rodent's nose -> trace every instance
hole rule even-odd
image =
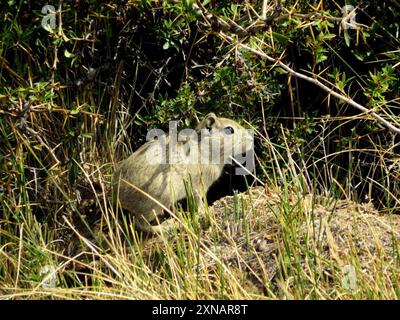
[[[254,148],[254,137],[252,135],[248,134],[248,138],[247,138],[248,140],[246,144],[247,144],[246,148],[248,151]]]

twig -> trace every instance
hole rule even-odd
[[[25,130],[28,131],[31,135],[35,136],[42,146],[46,148],[53,159],[55,161],[56,165],[60,164],[61,162],[57,157],[53,151],[51,147],[46,144],[38,132],[34,131],[33,129],[29,127],[25,127]]]
[[[268,2],[268,0],[264,0],[263,2],[262,13],[262,19],[265,20],[267,16]]]
[[[274,58],[259,50],[250,47],[244,44],[234,40],[232,37],[227,35],[220,32],[219,35],[223,40],[227,40],[231,43],[234,43],[240,47],[249,51],[279,66],[288,72],[289,74],[301,79],[305,80],[316,85],[325,91],[329,94],[343,101],[361,111],[365,113],[370,115],[387,128],[392,131],[400,134],[400,128],[397,127],[372,110],[367,108],[360,104],[356,102],[350,98],[343,95],[330,88],[316,79],[308,76],[304,74],[298,72],[294,70],[285,64],[279,59]]]

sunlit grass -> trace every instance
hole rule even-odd
[[[40,19],[27,9],[24,0],[17,7],[3,16],[0,47],[0,299],[400,299],[399,208],[399,142],[366,114],[350,113],[347,105],[324,92],[315,93],[318,106],[301,106],[315,90],[305,91],[298,79],[237,48],[237,44],[256,44],[262,50],[355,99],[365,98],[377,112],[397,126],[398,98],[386,99],[396,95],[395,70],[398,39],[385,29],[373,34],[361,28],[343,42],[359,41],[364,33],[379,43],[379,57],[364,64],[365,71],[349,63],[352,52],[369,54],[372,46],[358,47],[346,54],[338,29],[338,17],[322,7],[311,9],[306,1],[297,1],[275,11],[275,2],[264,1],[263,16],[283,13],[266,29],[256,2],[236,3],[226,9],[188,8],[178,2],[155,2],[154,7],[139,7],[139,2],[130,0],[131,8],[102,3],[81,20],[69,3],[64,2],[63,24],[51,34],[30,22],[30,17]],[[145,131],[155,125],[165,125],[169,119],[179,119],[181,125],[192,125],[200,113],[197,104],[223,116],[233,116],[255,129],[257,146],[257,176],[244,194],[235,193],[207,207],[205,218],[198,218],[197,205],[189,190],[186,211],[179,207],[172,214],[181,227],[171,235],[148,237],[135,231],[134,220],[116,204],[110,191],[110,179],[116,163],[130,154],[144,141]],[[139,14],[146,10],[147,18],[140,20],[140,27],[151,34],[151,47],[144,46],[129,15]],[[237,42],[228,45],[214,37],[214,23],[224,32],[233,32]],[[311,69],[302,70],[291,49],[304,42],[306,47],[297,48]],[[290,99],[289,107],[273,100],[285,91]],[[169,82],[177,73],[182,77],[179,89]],[[386,54],[394,64],[392,68],[382,64],[380,60]],[[301,109],[310,108],[310,115],[317,111],[312,119]]]

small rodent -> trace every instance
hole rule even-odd
[[[129,210],[134,215],[136,228],[147,233],[156,233],[167,232],[175,224],[173,218],[156,225],[152,225],[164,212],[160,204],[169,209],[173,209],[176,202],[186,198],[187,194],[185,184],[190,181],[200,213],[204,205],[203,200],[209,188],[221,175],[227,158],[240,155],[250,150],[253,144],[253,136],[243,127],[236,122],[230,119],[218,117],[213,113],[209,113],[190,134],[181,131],[175,144],[170,136],[164,135],[144,144],[129,157],[121,162],[113,175],[113,188],[122,208]],[[167,155],[174,154],[172,158]]]

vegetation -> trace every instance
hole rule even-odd
[[[399,20],[400,6],[398,1],[261,1],[215,1],[99,0],[53,1],[9,0],[2,4],[0,14],[0,298],[98,299],[102,298],[229,299],[396,299],[400,298],[399,156]],[[256,131],[256,173],[237,184],[251,187],[245,195],[233,194],[234,183],[223,183],[221,189],[231,197],[208,206],[208,221],[198,221],[195,204],[189,194],[187,208],[177,210],[184,232],[177,232],[174,237],[148,238],[135,232],[129,217],[113,204],[108,184],[115,165],[143,143],[149,128],[167,128],[169,121],[176,120],[181,128],[193,126],[200,117],[210,111],[236,120]],[[264,196],[254,194],[256,185],[263,185]],[[338,203],[348,209],[340,212]]]

